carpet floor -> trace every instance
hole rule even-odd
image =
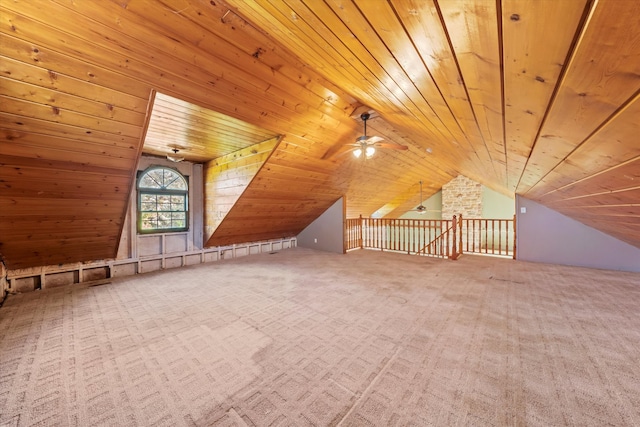
[[[0,310],[0,426],[15,426],[537,426],[640,426],[640,275],[470,256],[452,261],[372,251],[356,251],[341,255],[296,248],[114,280],[100,286],[77,285],[9,296]]]

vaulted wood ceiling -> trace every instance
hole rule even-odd
[[[9,268],[15,268],[114,257],[145,134],[151,139],[145,151],[161,154],[164,131],[168,146],[181,138],[157,121],[147,126],[150,102],[156,91],[196,106],[184,119],[190,130],[182,153],[200,162],[221,154],[209,129],[198,129],[198,117],[224,115],[283,138],[219,227],[220,241],[295,235],[342,195],[346,195],[348,216],[369,215],[383,208],[394,215],[415,207],[421,179],[426,198],[460,173],[506,194],[521,194],[640,248],[640,2],[633,0],[312,0],[190,0],[0,1],[0,251]],[[323,160],[325,152],[362,134],[362,124],[356,119],[361,109],[374,110],[378,117],[369,121],[368,133],[408,146],[408,151],[379,150],[372,160],[356,161],[349,155]]]

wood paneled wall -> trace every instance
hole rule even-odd
[[[280,141],[278,137],[218,158],[206,163],[204,167],[204,238],[205,246],[213,246],[209,242],[219,226],[246,190]],[[236,222],[237,226],[241,228],[243,233],[252,233],[256,230],[244,223]]]
[[[153,89],[270,129],[285,132],[313,133],[316,141],[355,131],[356,125],[347,115],[354,100],[297,63],[251,27],[231,15],[222,20],[228,8],[206,5],[206,15],[191,9],[190,15],[173,13],[170,5],[146,2],[132,2],[125,7],[115,2],[16,2],[0,3],[2,62],[2,118],[1,175],[3,192],[0,196],[0,250],[10,268],[114,257],[137,161],[142,149],[146,109]],[[258,47],[272,53],[267,61],[253,55]]]
[[[144,144],[149,103],[155,91],[196,106],[183,111],[190,141],[212,145],[198,125],[206,111],[226,115],[283,139],[218,226],[209,245],[294,235],[344,194],[349,217],[414,208],[419,180],[425,181],[425,199],[460,173],[506,194],[520,193],[640,247],[638,200],[638,94],[640,90],[640,3],[633,0],[496,1],[452,0],[333,0],[321,1],[157,0],[51,1],[11,0],[0,2],[0,249],[9,269],[114,257],[140,152],[162,154],[163,138],[176,130],[160,126],[151,133],[160,148]],[[356,161],[348,155],[324,161],[321,156],[337,144],[353,142],[362,132],[362,124],[351,115],[364,105],[378,114],[368,132],[410,147],[405,151],[381,151],[372,160]],[[211,156],[194,144],[192,156]]]

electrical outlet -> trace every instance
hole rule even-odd
[[[314,243],[317,243],[318,242],[317,238],[314,238]]]

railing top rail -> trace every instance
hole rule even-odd
[[[347,220],[365,220],[388,221],[409,220],[416,221],[440,221],[451,222],[451,219],[445,219],[411,218],[382,218],[360,217],[354,218],[347,218]],[[499,221],[513,221],[513,218],[471,218],[463,217],[461,221]]]

